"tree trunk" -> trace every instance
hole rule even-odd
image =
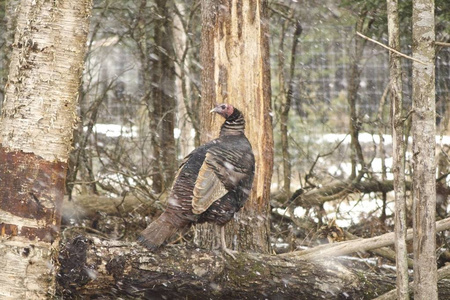
[[[154,26],[154,46],[153,55],[151,58],[152,89],[151,96],[154,109],[151,118],[153,118],[156,126],[156,134],[155,139],[156,143],[152,145],[154,150],[155,163],[159,164],[159,174],[156,175],[157,180],[154,180],[153,185],[155,192],[162,192],[171,185],[175,175],[176,157],[174,133],[175,111],[175,68],[174,64],[175,54],[172,26],[170,13],[173,9],[174,1],[157,0],[155,8],[157,17]],[[150,70],[145,71],[150,73]]]
[[[413,31],[413,57],[424,62],[423,64],[413,61],[412,92],[413,106],[413,204],[414,244],[414,281],[415,285],[414,298],[419,299],[437,299],[436,250],[435,220],[436,206],[436,193],[435,134],[435,70],[434,61],[435,57],[434,0],[414,0],[412,21]]]
[[[365,44],[365,40],[356,39],[351,50],[351,63],[349,72],[347,100],[349,107],[349,115],[350,113],[349,125],[351,140],[351,152],[352,150],[351,159],[352,169],[350,179],[355,179],[357,176],[357,165],[360,164],[362,169],[360,174],[362,175],[365,167],[363,152],[360,144],[358,138],[361,125],[358,114],[357,109],[358,92],[360,84],[360,79],[361,71],[359,66],[363,53]],[[361,33],[364,29],[366,15],[364,14],[359,17],[356,26],[356,30]]]
[[[168,7],[173,2],[157,1],[155,8],[158,18],[154,20],[153,29],[153,39],[154,45],[151,45],[151,39],[147,26],[150,8],[147,0],[141,0],[136,18],[138,24],[134,38],[137,44],[140,66],[140,77],[143,90],[143,100],[148,117],[148,129],[152,158],[152,187],[154,192],[159,193],[163,192],[166,187],[171,184],[175,172],[176,156],[175,152],[174,125],[175,102],[174,98],[175,90],[175,71],[173,61],[175,57],[173,45],[173,39],[172,24],[169,18]]]
[[[23,0],[18,11],[17,26],[11,59],[11,65],[0,125],[0,230],[1,237],[0,248],[0,273],[1,297],[9,299],[35,299],[46,298],[54,294],[57,256],[59,241],[60,209],[64,193],[64,184],[73,128],[77,121],[76,110],[76,103],[82,70],[91,4],[90,1],[62,1],[56,2]]]
[[[279,74],[280,96],[280,124],[281,146],[282,153],[283,175],[283,188],[286,198],[290,198],[291,174],[291,159],[289,151],[288,127],[289,117],[289,113],[291,106],[294,82],[296,51],[299,37],[302,31],[300,23],[294,24],[295,28],[290,56],[289,76],[287,90],[286,90],[285,85],[284,66],[285,68],[284,46],[286,31],[285,24],[289,21],[285,20],[282,27],[279,52],[278,56],[279,60]]]
[[[394,180],[395,202],[395,232],[396,240],[395,247],[396,251],[397,293],[398,300],[409,299],[408,286],[408,264],[407,257],[406,232],[407,228],[406,221],[405,173],[404,160],[404,153],[403,128],[404,124],[402,118],[402,78],[401,61],[399,56],[393,52],[389,52],[390,68],[390,87],[391,109],[392,136],[393,146],[393,168]],[[398,16],[398,0],[387,0],[388,27],[389,37],[389,46],[394,49],[400,51],[399,21]]]
[[[201,54],[203,70],[202,75],[202,96],[201,119],[203,131],[202,142],[208,141],[218,136],[220,122],[219,118],[213,119],[209,112],[215,103],[231,103],[244,113],[246,120],[246,135],[252,145],[256,160],[256,167],[255,178],[250,198],[245,206],[237,215],[234,222],[227,224],[227,238],[233,241],[232,249],[241,250],[245,249],[266,253],[270,251],[268,235],[270,229],[268,216],[269,208],[270,184],[272,172],[273,158],[273,149],[272,128],[270,108],[270,94],[271,96],[268,39],[268,24],[265,18],[265,1],[224,1],[202,0],[202,41]],[[198,235],[201,246],[212,247],[211,225],[200,225]]]

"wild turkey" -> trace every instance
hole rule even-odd
[[[195,223],[209,222],[221,225],[221,244],[224,251],[234,257],[230,250],[226,248],[223,225],[230,221],[236,212],[242,208],[249,196],[254,177],[255,161],[251,146],[244,133],[245,121],[241,112],[229,104],[220,104],[210,111],[225,117],[225,121],[221,127],[219,138],[213,140],[197,148],[186,157],[180,166],[167,202],[167,207],[164,213],[144,230],[138,239],[143,245],[152,250],[161,246],[177,231]]]

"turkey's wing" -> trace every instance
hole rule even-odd
[[[215,201],[219,199],[229,192],[216,174],[212,166],[214,163],[210,153],[208,153],[200,169],[195,185],[193,193],[192,204],[192,211],[196,214],[200,214],[207,210],[211,205]]]

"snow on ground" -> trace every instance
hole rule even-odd
[[[137,137],[138,135],[138,127],[136,126],[132,126],[132,127],[114,124],[95,124],[92,131],[98,134],[103,134],[109,137],[115,138],[120,136],[125,137]],[[85,126],[83,131],[87,131],[87,126]]]
[[[349,134],[341,134],[330,133],[321,135],[314,141],[318,144],[327,143],[338,143],[342,141],[342,144],[350,144],[351,138]],[[365,133],[363,132],[358,134],[358,139],[360,143],[373,143],[380,144],[380,135],[376,134]],[[436,135],[436,144],[441,145],[450,145],[450,136],[442,136]],[[382,137],[385,145],[389,145],[392,144],[392,135],[383,134]],[[408,142],[412,144],[412,137],[409,137]]]
[[[361,199],[348,199],[337,204],[336,202],[323,204],[329,220],[336,219],[337,226],[346,227],[359,222],[361,218],[365,218],[370,217],[370,213],[377,211],[379,212],[382,205],[382,201],[373,195],[366,195]],[[96,124],[92,130],[98,134],[103,134],[110,138],[125,137],[138,137],[138,126],[124,126],[113,124]],[[351,137],[347,134],[330,134],[324,134],[314,139],[315,144],[336,143],[349,144]],[[342,162],[337,165],[332,165],[327,168],[330,175],[338,177],[347,177],[351,172],[351,164],[348,162]],[[109,184],[121,186],[125,181],[122,174],[104,174],[99,178]],[[380,143],[380,136],[367,133],[359,133],[359,139],[360,143]],[[374,158],[371,164],[371,171],[375,173],[381,174],[382,170],[382,163],[381,158]],[[436,143],[439,145],[450,145],[450,136],[436,136]],[[390,171],[392,164],[392,157],[386,157],[385,162],[387,169],[387,179],[392,180],[393,176]],[[306,210],[298,206],[294,212],[297,217],[305,217]],[[383,140],[385,145],[393,144],[391,135],[382,135]],[[394,205],[393,200],[387,203],[387,214],[393,213]],[[174,128],[174,137],[179,139],[181,132],[180,128]],[[135,186],[135,181],[131,178],[127,178],[127,185]],[[286,210],[277,209],[279,214],[287,214]],[[277,184],[272,181],[272,188],[278,188]],[[193,129],[190,136],[195,136],[195,132]],[[310,135],[306,139],[313,139]],[[411,155],[407,153],[407,159]],[[393,195],[387,195],[392,199]],[[87,127],[83,128],[86,132]],[[362,167],[358,166],[359,170]],[[309,216],[314,218],[316,216]]]
[[[94,124],[93,131],[100,134],[104,134],[108,137],[138,137],[138,126],[126,126],[115,124]],[[326,133],[326,134],[314,136],[304,136],[305,139],[313,141],[317,144],[330,143],[338,143],[342,141],[342,145],[350,144],[351,138],[349,134]],[[358,136],[359,143],[371,143],[380,144],[380,135],[361,132]],[[450,145],[450,136],[436,136],[436,143],[439,145]],[[383,134],[382,137],[385,145],[389,145],[392,144],[392,135]],[[174,138],[180,138],[181,130],[178,128],[174,128]],[[192,128],[190,133],[191,137],[195,137],[195,130]],[[412,143],[412,139],[410,136],[408,142]],[[83,130],[87,131],[87,126],[85,126]]]
[[[338,226],[343,228],[347,228],[355,224],[360,223],[362,219],[366,219],[372,216],[372,212],[378,216],[380,215],[382,204],[382,200],[374,197],[376,195],[369,195],[364,196],[362,199],[347,199],[337,203],[335,201],[331,202],[325,202],[324,209],[327,214],[327,219],[331,221],[331,220],[335,219]],[[303,218],[308,217],[312,218],[315,222],[319,221],[316,215],[312,215],[306,216],[307,210],[302,207],[295,207],[294,213],[297,218]],[[386,215],[390,215],[394,213],[394,201],[388,201]],[[275,208],[276,212],[281,215],[290,216],[289,212],[285,209],[279,208]],[[393,191],[388,194],[388,199],[393,197]]]

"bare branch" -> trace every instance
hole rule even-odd
[[[447,47],[450,47],[450,43],[444,42],[435,42],[435,46],[436,45]]]
[[[394,49],[368,37],[364,35],[357,31],[356,34],[365,39],[370,41],[391,51],[403,57],[414,61],[424,65],[426,65],[428,64],[420,60],[414,58],[410,56],[404,54]]]
[[[348,254],[360,251],[367,251],[388,246],[393,245],[395,241],[395,235],[394,231],[389,233],[371,238],[353,240],[331,244],[322,245],[305,250],[297,251],[280,255],[280,256],[293,257],[298,257],[299,259],[310,260],[329,258]],[[450,229],[450,218],[447,218],[440,221],[436,222],[436,232],[438,232]],[[412,240],[413,236],[413,228],[407,230],[407,234],[406,241]]]

